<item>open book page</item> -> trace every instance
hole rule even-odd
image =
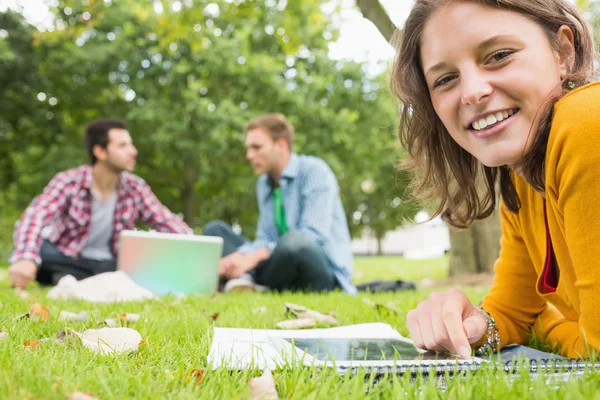
[[[416,348],[411,340],[404,337],[396,330],[386,323],[368,323],[332,328],[304,330],[280,330],[215,328],[213,340],[208,359],[214,368],[223,367],[232,369],[265,368],[273,369],[284,366],[303,365],[311,366],[347,368],[352,367],[386,367],[420,365],[430,365],[466,363],[482,363],[483,359],[459,360],[455,355],[426,352]]]

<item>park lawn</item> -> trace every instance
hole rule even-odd
[[[264,294],[246,293],[211,296],[190,296],[184,299],[169,297],[142,302],[111,305],[95,305],[82,302],[48,301],[45,297],[46,289],[33,286],[29,291],[29,299],[22,299],[9,289],[5,270],[0,270],[0,330],[10,333],[7,338],[0,340],[0,399],[63,399],[70,393],[77,391],[88,392],[100,399],[195,399],[199,398],[216,399],[250,398],[247,383],[250,377],[259,375],[260,371],[231,372],[226,370],[206,371],[200,384],[188,376],[193,369],[209,369],[206,360],[211,343],[213,326],[236,327],[273,328],[275,323],[285,319],[283,303],[288,301],[324,312],[334,311],[341,325],[380,321],[389,323],[406,336],[405,314],[428,295],[426,291],[376,295],[368,294],[352,297],[341,293],[323,294]],[[544,379],[522,376],[510,385],[507,375],[487,370],[461,380],[452,380],[444,393],[431,383],[424,385],[411,384],[407,377],[391,376],[377,382],[361,373],[355,376],[340,376],[332,371],[317,373],[312,368],[296,367],[274,372],[279,399],[358,399],[366,396],[376,398],[538,398],[594,398],[600,388],[599,374],[590,373],[579,379],[553,387],[547,385]],[[59,331],[69,328],[79,331],[92,327],[93,323],[61,322],[56,318],[61,310],[90,312],[98,321],[122,313],[138,313],[142,318],[133,326],[149,342],[136,353],[113,356],[98,356],[87,350],[75,339],[70,339],[63,345],[45,341],[36,350],[25,350],[23,344],[26,340],[53,337]],[[50,308],[50,318],[44,322],[35,322],[29,319],[13,320],[16,316],[28,312],[31,303],[39,302]],[[414,270],[416,264],[394,258],[394,272],[384,277],[395,278],[397,272],[416,281],[427,278]],[[397,315],[384,310],[380,313],[365,302],[364,297],[383,304],[392,301],[400,311]],[[368,258],[357,261],[357,270],[369,268]],[[384,261],[373,257],[372,264],[384,269]],[[468,293],[473,301],[479,301],[484,293]],[[211,317],[219,312],[215,322]]]

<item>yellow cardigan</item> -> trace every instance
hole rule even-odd
[[[592,83],[571,92],[556,104],[545,160],[545,198],[530,187],[519,176],[515,177],[515,184],[522,206],[517,215],[501,207],[502,233],[500,256],[495,265],[495,279],[489,294],[485,298],[482,305],[496,320],[502,344],[526,343],[533,327],[536,335],[551,346],[560,348],[561,354],[574,358],[587,358],[593,349],[600,350],[600,83]],[[560,275],[556,293],[544,294],[543,278],[547,251],[547,241],[544,208],[546,212],[551,240]]]

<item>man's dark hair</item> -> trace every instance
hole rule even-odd
[[[96,145],[100,146],[105,149],[107,148],[109,140],[108,132],[112,129],[127,129],[126,123],[122,121],[114,119],[100,119],[89,124],[86,130],[85,141],[85,146],[89,156],[91,165],[93,165],[97,162],[97,158],[93,155],[93,150]]]
[[[293,126],[282,113],[273,113],[271,114],[267,114],[256,117],[249,121],[245,126],[245,133],[247,133],[251,130],[259,128],[265,129],[274,142],[282,137],[288,145],[289,150],[292,151],[293,147],[294,130]]]

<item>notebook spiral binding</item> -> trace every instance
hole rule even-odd
[[[475,372],[485,368],[494,368],[497,370],[502,370],[508,374],[514,374],[523,372],[527,369],[531,374],[544,373],[571,372],[583,372],[589,370],[600,371],[600,362],[593,362],[582,360],[572,359],[566,360],[541,359],[537,360],[511,361],[502,362],[492,361],[483,363],[464,361],[466,362],[435,364],[424,363],[405,365],[367,367],[361,366],[336,366],[339,373],[343,374],[347,373],[356,374],[360,371],[370,374],[382,375],[387,374],[397,374],[402,375],[407,374],[429,376],[433,375],[458,374],[469,372]],[[325,369],[329,367],[322,367],[317,370]]]

